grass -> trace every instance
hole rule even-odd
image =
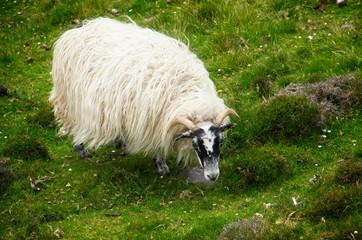
[[[135,0],[129,1],[87,0],[78,2],[49,0],[30,1],[26,0],[1,1],[0,32],[0,86],[6,87],[8,95],[0,95],[0,239],[218,239],[362,239],[361,186],[362,139],[361,93],[362,11],[360,0],[350,0],[347,7],[339,8],[331,1],[284,1],[280,0],[234,1],[189,0],[172,2]],[[54,122],[51,109],[47,101],[52,84],[50,76],[53,44],[64,31],[76,27],[83,19],[105,16],[127,22],[126,14],[141,26],[152,28],[185,42],[202,59],[222,97],[228,105],[236,109],[241,118],[236,129],[228,134],[220,164],[221,178],[214,186],[186,185],[183,170],[170,159],[171,176],[162,178],[157,176],[151,156],[122,156],[111,146],[104,147],[93,153],[91,159],[81,159],[72,149],[71,139],[57,137],[58,126]],[[267,105],[265,101],[291,83],[315,83],[346,75],[353,75],[357,86],[348,89],[357,100],[345,115],[332,117],[328,124],[316,129],[309,128],[315,109],[306,117],[283,101],[277,105]],[[307,181],[318,173],[320,177],[314,185]],[[109,13],[112,8],[119,10],[119,15],[113,16]],[[323,5],[323,11],[313,9],[319,3]],[[307,105],[295,103],[310,110]],[[32,188],[29,178],[36,184]],[[269,114],[261,114],[266,108]]]

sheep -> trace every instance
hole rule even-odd
[[[217,181],[219,174],[218,162],[225,131],[237,125],[230,123],[229,115],[239,116],[234,110],[225,106],[224,102],[218,95],[216,88],[202,62],[181,42],[150,29],[140,27],[134,23],[124,23],[108,18],[98,18],[88,21],[81,27],[67,31],[55,42],[52,69],[53,86],[49,99],[54,109],[54,115],[60,126],[59,135],[69,135],[73,137],[74,148],[83,156],[88,155],[88,149],[99,147],[115,141],[119,142],[129,154],[138,153],[154,155],[158,172],[162,175],[170,174],[165,158],[171,155],[177,155],[177,162],[186,165],[199,162],[208,181]]]

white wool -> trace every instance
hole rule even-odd
[[[125,143],[130,153],[142,152],[148,154],[156,154],[159,150],[166,156],[174,150],[178,153],[177,159],[187,164],[189,160],[194,160],[195,155],[189,139],[180,140],[178,144],[174,144],[174,138],[186,130],[183,126],[179,125],[170,128],[171,122],[176,117],[184,116],[197,124],[207,121],[212,122],[220,112],[226,109],[222,99],[218,97],[215,87],[208,74],[202,62],[181,42],[149,29],[145,29],[133,24],[127,24],[105,18],[98,18],[88,22],[82,27],[70,30],[63,34],[55,44],[52,74],[54,84],[49,101],[53,104],[56,117],[61,126],[60,134],[73,136],[75,144],[85,143],[89,148],[96,148],[119,138]]]

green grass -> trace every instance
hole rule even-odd
[[[0,2],[0,85],[8,88],[9,96],[0,96],[0,239],[216,239],[228,229],[230,238],[252,239],[362,239],[362,192],[361,187],[362,139],[361,93],[362,65],[362,6],[359,0],[350,0],[347,7],[339,8],[333,3],[324,3],[325,11],[313,10],[319,1],[297,1],[267,0],[247,1],[175,0],[171,5],[164,1],[110,1],[7,0]],[[104,16],[112,17],[108,11],[113,8],[119,10],[118,20],[127,21],[126,14],[141,26],[149,27],[185,42],[204,62],[221,96],[241,117],[237,128],[229,133],[220,162],[221,178],[214,186],[186,185],[183,170],[169,159],[171,175],[162,178],[156,173],[152,157],[140,155],[122,156],[111,146],[101,148],[89,159],[82,159],[73,151],[71,139],[57,137],[58,127],[55,123],[47,99],[52,86],[51,75],[52,45],[63,32],[77,26],[83,19]],[[345,116],[333,119],[325,126],[310,129],[314,108],[307,117],[283,101],[275,105],[266,105],[265,101],[290,83],[311,83],[324,81],[338,75],[354,75],[357,86],[351,91],[358,101]],[[29,178],[40,180],[37,191],[31,187]],[[307,182],[315,174],[322,176],[314,185]],[[249,230],[251,224],[259,224],[258,233]],[[255,215],[263,216],[262,224],[255,220]],[[292,196],[296,199],[298,205],[293,205]],[[249,231],[243,236],[239,229]]]

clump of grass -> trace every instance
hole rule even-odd
[[[14,174],[12,171],[12,170],[5,162],[1,161],[0,162],[0,196],[5,193],[11,183],[14,178]]]
[[[319,123],[317,120],[319,115],[319,110],[317,106],[310,103],[306,97],[302,96],[288,96],[282,95],[274,98],[261,106],[257,113],[258,125],[256,128],[257,134],[257,139],[263,142],[271,141],[276,142],[296,142],[306,137],[310,136],[320,128]]]
[[[27,134],[19,134],[21,135],[16,135],[12,137],[11,141],[4,149],[2,155],[7,157],[25,160],[46,160],[50,158],[47,148],[40,142],[38,138],[32,136]]]
[[[27,117],[27,121],[31,124],[37,125],[43,127],[43,128],[48,127],[53,127],[55,124],[54,114],[53,113],[50,105],[46,104],[42,104],[37,107],[35,112],[33,114],[29,114]]]

